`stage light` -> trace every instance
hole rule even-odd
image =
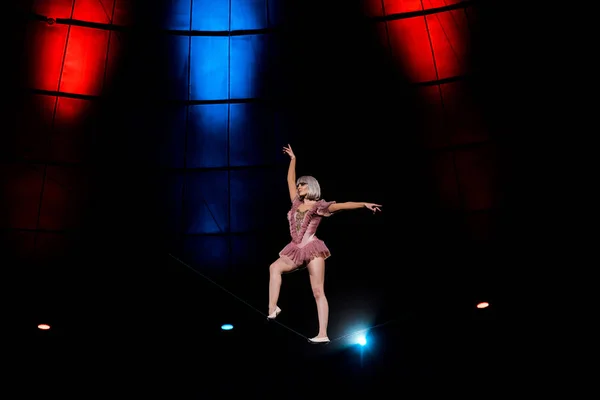
[[[38,329],[43,330],[48,330],[50,329],[50,325],[46,324],[39,324],[38,327]]]
[[[487,302],[482,302],[478,303],[476,307],[480,309],[486,308],[489,307],[489,303]]]
[[[233,325],[229,324],[225,324],[221,326],[221,329],[224,330],[231,330],[233,329]]]
[[[365,346],[367,344],[367,340],[365,336],[364,335],[360,335],[357,339],[356,343],[357,343],[362,346]]]

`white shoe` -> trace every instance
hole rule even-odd
[[[314,344],[326,344],[330,342],[330,339],[327,337],[316,337],[308,339],[308,341]]]
[[[277,305],[275,311],[267,316],[267,319],[272,320],[270,319],[275,319],[281,312],[282,311]]]

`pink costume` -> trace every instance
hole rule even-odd
[[[287,215],[290,227],[290,231],[292,240],[279,254],[280,257],[287,257],[297,266],[305,265],[313,259],[319,257],[328,258],[331,254],[325,243],[315,236],[318,227],[323,217],[328,217],[332,215],[327,208],[336,201],[328,202],[321,200],[317,201],[311,208],[303,212],[299,211],[298,208],[302,203],[298,196],[293,201],[291,209]]]

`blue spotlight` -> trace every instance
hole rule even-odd
[[[367,343],[367,341],[366,336],[362,335],[357,338],[357,343],[361,345],[361,346],[365,346]]]
[[[229,324],[225,324],[221,326],[221,329],[224,330],[231,330],[233,329],[233,325]]]

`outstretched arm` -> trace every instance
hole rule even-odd
[[[296,178],[296,173],[295,169],[296,165],[296,158],[292,150],[290,145],[288,143],[288,146],[283,148],[283,152],[290,156],[290,162],[288,170],[287,179],[288,186],[290,198],[292,203],[297,195]]]
[[[381,205],[372,203],[360,202],[345,202],[341,203],[336,203],[329,205],[328,210],[332,213],[337,211],[346,210],[350,210],[354,209],[367,208],[374,212],[381,211],[380,209]]]

